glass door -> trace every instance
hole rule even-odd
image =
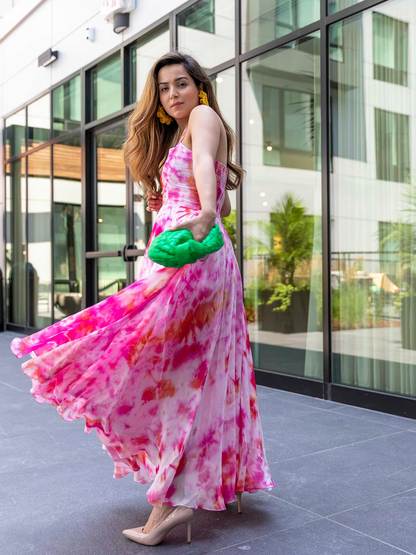
[[[138,235],[133,232],[134,223],[133,208],[133,184],[128,176],[122,153],[122,147],[125,140],[125,124],[118,122],[95,131],[92,138],[93,170],[92,189],[87,204],[88,214],[86,220],[86,246],[87,306],[99,302],[119,291],[134,281],[134,263],[144,252],[143,242],[138,249],[132,239]]]

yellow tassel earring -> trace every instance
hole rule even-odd
[[[209,104],[207,94],[205,91],[201,90],[199,94],[200,102],[200,104],[203,104],[209,106]]]
[[[162,106],[160,104],[157,112],[157,116],[160,120],[163,125],[164,123],[168,125],[173,121],[173,118],[171,117],[167,114]]]

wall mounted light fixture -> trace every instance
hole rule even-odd
[[[38,67],[41,66],[45,67],[49,65],[53,62],[58,58],[58,51],[54,51],[50,48],[38,57]]]
[[[136,7],[136,0],[101,0],[101,14],[105,20],[109,22],[113,21],[113,31],[118,34],[122,32],[129,27],[129,13],[133,11]]]
[[[129,13],[117,13],[114,15],[113,24],[113,31],[118,34],[122,32],[129,27]]]

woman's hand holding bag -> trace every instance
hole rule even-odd
[[[173,228],[165,231],[153,239],[148,251],[148,256],[152,261],[167,267],[172,267],[179,268],[191,263],[195,262],[201,258],[218,250],[225,244],[218,224],[215,224],[203,241],[195,241],[190,230],[182,228],[180,229]]]

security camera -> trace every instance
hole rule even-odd
[[[95,36],[95,29],[93,28],[86,28],[86,39],[90,41],[90,42],[94,42]]]

